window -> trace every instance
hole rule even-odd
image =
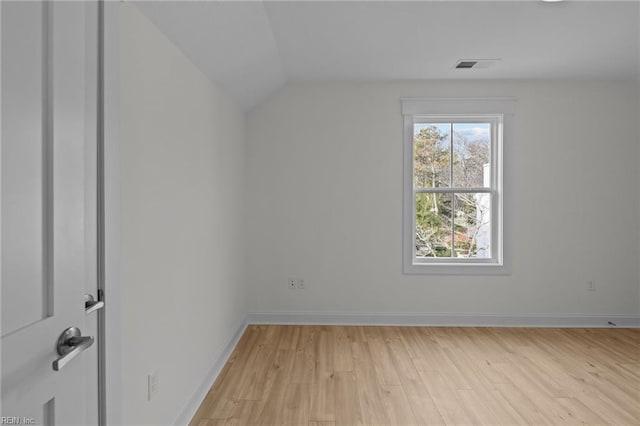
[[[503,147],[506,131],[510,129],[515,101],[508,99],[407,99],[402,102],[405,127],[404,132],[404,251],[404,273],[444,273],[493,274],[506,272],[504,267],[503,172],[504,164]]]

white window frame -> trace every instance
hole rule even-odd
[[[504,145],[506,140],[512,146],[513,117],[515,113],[516,101],[512,98],[406,98],[401,100],[404,120],[404,145],[403,238],[403,273],[408,274],[448,274],[497,275],[509,273],[506,260],[505,222],[504,213]],[[472,258],[416,258],[415,253],[415,195],[418,191],[414,187],[413,176],[414,124],[422,122],[479,122],[491,122],[491,171],[490,188],[478,188],[473,191],[491,193],[491,258],[484,259]],[[447,193],[454,192],[443,189]]]

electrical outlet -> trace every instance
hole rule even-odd
[[[587,283],[587,290],[590,291],[596,291],[596,288],[595,281],[591,280],[590,279]]]
[[[297,287],[297,279],[294,277],[289,277],[288,280],[288,285],[289,289],[296,289]]]
[[[300,289],[305,289],[305,285],[304,280],[303,278],[299,278],[297,281],[297,288]]]
[[[159,390],[159,371],[156,370],[154,373],[148,374],[148,400],[151,401],[158,392]]]

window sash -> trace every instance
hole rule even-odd
[[[433,188],[413,188],[414,194],[423,193],[492,193],[496,192],[493,188],[489,187],[437,187]]]
[[[464,115],[420,115],[412,117],[411,128],[411,174],[413,191],[412,204],[411,255],[413,264],[434,264],[441,263],[474,264],[482,263],[487,264],[494,264],[499,261],[499,246],[497,224],[493,213],[496,207],[494,200],[496,199],[498,174],[496,169],[499,159],[499,132],[501,128],[503,118],[501,114]],[[455,124],[457,123],[488,123],[490,127],[490,172],[489,187],[416,187],[413,183],[413,176],[415,172],[415,164],[414,160],[415,148],[415,124]],[[491,205],[490,209],[491,215],[490,227],[491,231],[490,248],[491,257],[487,258],[459,257],[453,256],[455,252],[455,224],[454,211],[452,211],[451,248],[452,256],[446,257],[418,257],[416,246],[416,195],[421,193],[429,194],[484,193],[491,194]],[[451,146],[451,157],[449,161],[453,162],[453,146]],[[453,143],[453,134],[449,144]],[[452,165],[449,173],[453,173]]]
[[[412,209],[412,225],[411,233],[412,263],[415,264],[448,263],[465,264],[496,264],[499,259],[494,250],[500,250],[499,241],[494,240],[499,237],[499,230],[494,229],[497,225],[493,213],[494,208],[497,197],[496,191],[489,188],[481,188],[483,191],[468,191],[466,187],[461,191],[453,190],[449,188],[442,190],[435,188],[435,190],[414,190]],[[453,256],[445,257],[417,257],[416,238],[417,229],[416,222],[416,195],[421,193],[431,193],[440,194],[444,193],[451,194],[455,199],[455,194],[460,193],[485,193],[491,195],[490,204],[491,219],[490,223],[491,233],[491,240],[490,247],[491,257],[487,258],[463,257],[457,257]],[[455,252],[455,215],[454,209],[451,213],[452,224],[451,233],[451,247],[452,253]]]
[[[415,147],[413,141],[413,136],[416,124],[455,124],[490,123],[490,171],[489,188],[498,189],[499,185],[499,177],[498,172],[495,168],[501,160],[499,149],[500,138],[502,137],[502,133],[504,118],[504,114],[459,114],[437,115],[421,115],[406,116],[411,120],[412,133],[411,142],[411,168],[413,177],[414,169],[413,156]],[[450,184],[453,184],[453,134],[451,134],[450,147],[451,151],[450,166]],[[416,189],[412,182],[412,187]]]

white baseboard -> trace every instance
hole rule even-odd
[[[525,327],[594,328],[640,328],[640,315],[596,315],[552,314],[509,314],[501,315],[491,314],[421,313],[348,313],[314,312],[255,312],[248,315],[246,322],[250,324],[284,324],[307,325],[377,325],[400,326],[458,326],[481,327]]]
[[[217,378],[238,343],[246,328],[249,323],[245,319],[235,332],[220,356],[216,361],[211,369],[206,376],[204,380],[183,409],[173,424],[177,426],[186,426],[191,420]]]

